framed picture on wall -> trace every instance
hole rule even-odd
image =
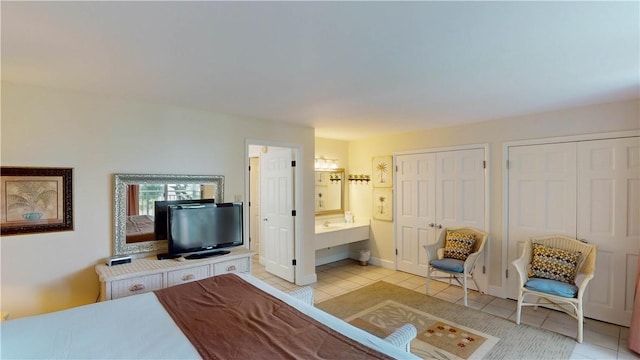
[[[72,168],[6,167],[1,167],[0,174],[0,235],[9,235],[73,230],[72,191]]]
[[[372,162],[372,183],[373,187],[393,187],[393,181],[392,156],[379,156],[373,157]]]
[[[391,221],[393,220],[393,189],[389,188],[374,188],[372,191],[372,200],[373,218],[378,220]]]

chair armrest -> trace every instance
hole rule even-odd
[[[527,270],[526,269],[528,264],[528,260],[524,257],[520,257],[512,262],[512,264],[516,270],[518,274],[521,288],[527,282],[528,278]]]
[[[585,276],[582,281],[578,284],[577,282],[575,286],[578,286],[578,293],[576,297],[577,299],[581,299],[583,295],[586,290],[587,285],[594,276],[594,275],[595,274],[591,273],[589,274],[585,274]]]
[[[388,342],[389,342],[395,346],[405,349],[408,352],[410,352],[410,343],[417,335],[417,330],[413,324],[407,323],[396,330],[383,339]]]
[[[464,272],[468,274],[472,272],[474,266],[481,252],[482,251],[478,251],[478,252],[471,253],[467,258],[464,263]]]
[[[290,292],[288,294],[293,297],[306,303],[312,306],[314,305],[314,288],[310,286],[306,286]]]
[[[438,251],[441,247],[441,245],[437,243],[432,243],[434,244],[424,245],[424,247],[427,253],[427,263],[431,262],[430,261],[438,259]]]

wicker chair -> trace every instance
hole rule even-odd
[[[519,284],[516,323],[520,325],[522,306],[533,306],[535,311],[539,305],[562,311],[577,320],[578,324],[577,343],[583,343],[583,325],[584,321],[583,304],[583,295],[590,280],[594,277],[595,267],[596,249],[595,245],[582,242],[573,238],[559,235],[528,239],[525,243],[521,257],[512,263],[518,272],[519,278]],[[533,286],[528,275],[528,271],[533,261],[533,243],[569,251],[577,251],[581,252],[576,268],[576,285],[569,284],[556,280],[541,279],[547,283],[542,290],[540,286]],[[574,297],[564,291],[558,295],[557,285],[573,287]],[[537,297],[536,302],[526,302],[524,298],[528,295]],[[549,293],[550,289],[556,289],[553,293]]]
[[[448,279],[451,285],[451,280],[455,279],[463,288],[464,292],[464,305],[468,307],[467,294],[467,280],[470,279],[475,283],[477,289],[481,290],[474,278],[473,274],[477,260],[483,250],[488,237],[487,233],[471,228],[459,228],[457,229],[443,229],[437,241],[432,244],[424,245],[428,259],[428,263],[426,287],[426,293],[428,294],[431,279]],[[451,262],[459,262],[453,266],[449,264],[445,267],[441,266],[446,240],[447,230],[458,232],[474,234],[476,239],[471,253],[464,261],[460,260],[451,259]],[[435,271],[446,273],[447,275],[443,276],[431,275]]]

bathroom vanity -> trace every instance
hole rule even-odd
[[[336,222],[332,223],[316,225],[315,230],[315,249],[319,250],[369,239],[369,222],[341,223]]]

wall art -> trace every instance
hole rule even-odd
[[[72,189],[72,168],[16,167],[0,167],[0,235],[10,235],[73,230]]]
[[[372,162],[372,174],[371,178],[373,187],[393,187],[393,177],[392,160],[392,156],[379,156],[373,157]]]

